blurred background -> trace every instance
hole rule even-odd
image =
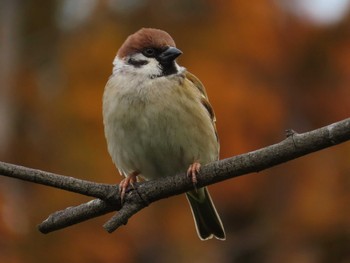
[[[291,128],[299,132],[305,132],[349,117],[350,107],[350,0],[267,0],[253,1],[233,0],[229,1],[207,0],[58,0],[0,0],[0,160],[39,169],[99,182],[116,183],[121,180],[107,152],[103,131],[101,111],[101,100],[104,86],[111,73],[113,59],[119,47],[128,35],[143,27],[154,27],[169,31],[184,54],[178,62],[200,78],[205,85],[211,102],[217,114],[217,125],[221,143],[221,159],[263,147],[284,140],[284,130]],[[256,174],[252,174],[213,185],[210,189],[227,231],[227,241],[198,241],[188,203],[183,195],[156,202],[130,219],[127,226],[122,227],[112,234],[107,234],[101,227],[111,214],[44,236],[35,227],[52,212],[90,200],[89,198],[55,189],[0,176],[0,262],[14,263],[59,262],[131,262],[229,262],[252,263],[258,262],[279,263],[350,263],[350,143],[345,143]]]

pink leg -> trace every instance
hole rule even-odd
[[[122,202],[123,201],[126,191],[126,190],[130,184],[133,188],[133,185],[136,181],[137,183],[137,175],[140,173],[135,171],[131,173],[120,182],[119,187],[119,191],[121,198]]]
[[[194,162],[194,163],[190,165],[187,171],[187,176],[191,178],[193,184],[196,185],[197,183],[197,176],[199,173],[199,169],[200,171],[201,164],[197,162]]]

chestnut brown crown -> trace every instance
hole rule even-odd
[[[152,47],[153,48],[176,47],[175,43],[171,36],[166,32],[162,30],[158,29],[150,28],[143,28],[128,37],[120,48],[117,53],[118,57],[123,58],[127,56],[141,51],[146,48]]]

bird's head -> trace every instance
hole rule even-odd
[[[138,31],[127,38],[118,51],[115,59],[113,72],[116,73],[118,70],[135,74],[143,74],[148,76],[151,78],[166,76],[178,73],[180,68],[175,61],[178,56],[182,54],[180,50],[176,48],[175,42],[167,32],[158,29],[148,28],[143,28]]]

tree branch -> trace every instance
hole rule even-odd
[[[0,162],[0,173],[1,175],[15,178],[23,180],[57,188],[93,197],[104,199],[110,199],[106,196],[106,192],[110,192],[114,186],[108,184],[104,184],[92,182],[75,178],[56,174],[49,172],[39,170],[11,164],[2,162]]]
[[[110,212],[120,210],[103,226],[108,232],[112,232],[122,225],[127,223],[129,218],[152,202],[175,195],[181,194],[193,189],[192,181],[184,173],[171,177],[165,177],[154,180],[136,184],[135,189],[129,187],[122,206],[118,191],[118,186],[91,182],[15,165],[6,163],[0,162],[0,174],[6,176],[54,187],[98,198],[89,202],[54,213],[39,225],[39,230],[43,233],[48,233]],[[215,162],[202,167],[198,176],[198,188],[242,175],[263,170],[325,148],[350,140],[350,118],[306,133],[299,134],[289,129],[286,139],[279,143],[254,151]]]

